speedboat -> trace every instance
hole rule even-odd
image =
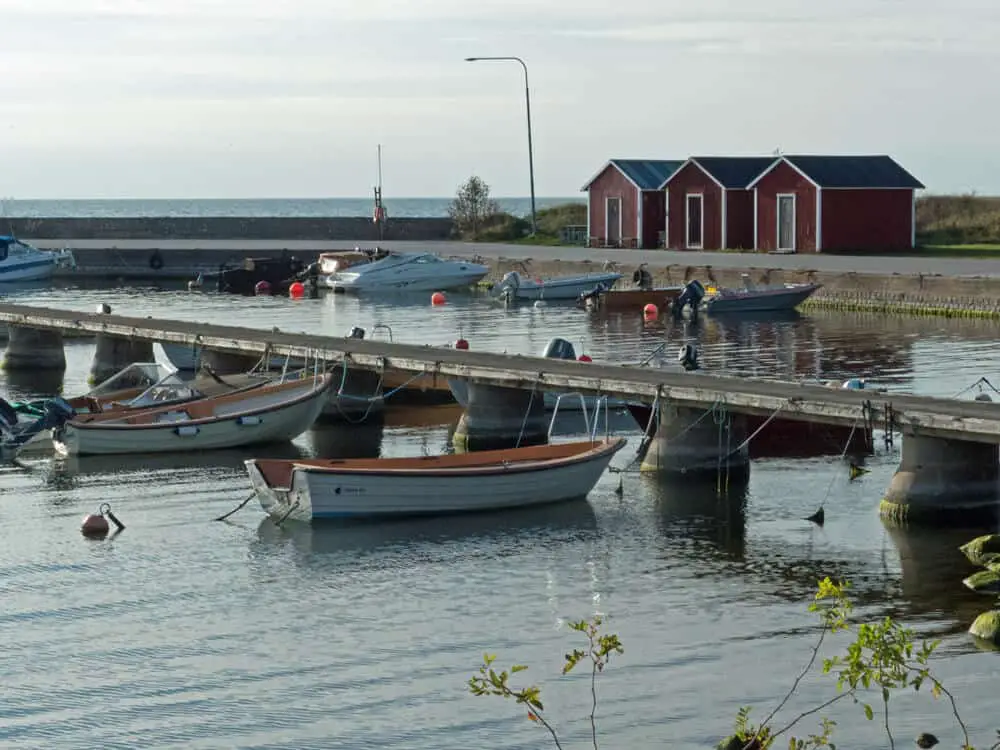
[[[430,253],[390,253],[386,258],[369,263],[353,266],[328,276],[326,282],[336,292],[428,291],[443,290],[471,286],[486,276],[490,269],[486,266],[459,259],[445,259]]]
[[[575,276],[556,277],[547,279],[523,277],[515,270],[505,274],[498,286],[498,295],[508,300],[516,299],[529,300],[575,300],[583,294],[599,289],[605,291],[610,289],[624,274],[609,272],[593,273]]]
[[[704,303],[704,308],[709,314],[778,311],[793,310],[812,295],[816,291],[821,288],[821,284],[809,283],[791,283],[761,287],[757,287],[747,274],[742,274],[743,288],[737,289],[722,288],[707,297]]]
[[[12,236],[0,236],[0,282],[37,280],[50,278],[57,267],[76,267],[75,257],[69,249],[54,251],[38,249]]]

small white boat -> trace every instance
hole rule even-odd
[[[69,249],[54,251],[38,249],[12,236],[0,236],[0,282],[7,282],[37,280],[50,278],[57,267],[62,266],[76,268],[75,258]]]
[[[78,415],[51,431],[54,450],[63,455],[121,454],[208,450],[274,442],[287,442],[309,429],[323,410],[334,377],[328,374],[263,385],[250,390],[149,409],[131,409],[126,413],[114,412]]]
[[[302,520],[346,518],[371,518],[484,511],[546,504],[584,497],[593,489],[615,454],[625,443],[624,437],[607,440],[585,441],[491,451],[404,458],[285,460],[252,459],[245,462],[252,485],[265,512],[275,517]]]
[[[463,260],[449,260],[430,253],[390,253],[383,259],[350,267],[327,276],[326,283],[336,292],[426,291],[437,291],[470,286],[481,280],[489,271],[489,267]]]
[[[498,295],[507,299],[540,300],[577,300],[581,295],[610,290],[624,274],[608,272],[594,273],[575,276],[555,277],[546,279],[523,277],[516,271],[506,273],[496,288]]]
[[[823,285],[812,283],[785,284],[762,287],[757,287],[746,273],[743,277],[744,286],[740,289],[720,289],[714,294],[707,296],[703,304],[705,310],[710,314],[754,312],[785,311],[792,310],[807,299]]]

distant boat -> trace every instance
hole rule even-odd
[[[593,273],[575,276],[553,277],[547,279],[523,277],[515,270],[504,275],[496,289],[498,295],[509,299],[536,300],[575,300],[585,293],[592,292],[597,288],[609,290],[624,274],[609,272]]]
[[[10,235],[0,236],[0,282],[7,282],[37,280],[50,278],[58,266],[76,268],[75,258],[69,249],[55,251],[38,249]]]
[[[380,260],[365,264],[356,265],[328,276],[326,282],[336,292],[433,291],[472,286],[486,276],[490,269],[482,265],[463,260],[449,260],[430,253],[398,253],[392,252]]]
[[[489,451],[404,458],[286,460],[251,459],[245,462],[252,485],[265,512],[272,516],[305,521],[344,518],[375,518],[484,511],[541,505],[585,497],[593,489],[615,454],[626,442],[623,437],[608,440],[586,441]]]
[[[793,310],[823,285],[812,283],[787,284],[757,287],[747,274],[742,274],[744,288],[736,289],[723,288],[706,297],[703,304],[705,311],[710,314]]]

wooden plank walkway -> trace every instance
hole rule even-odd
[[[866,408],[878,428],[889,417],[898,429],[923,435],[1000,444],[1000,403],[938,398],[860,390],[856,391],[806,384],[617,365],[589,363],[408,344],[170,320],[109,315],[21,305],[0,305],[0,322],[67,333],[104,333],[128,338],[177,343],[257,356],[267,351],[276,355],[315,356],[331,361],[348,361],[352,367],[371,369],[388,368],[466,378],[501,386],[556,391],[599,393],[651,403],[658,395],[678,405],[706,409],[721,403],[734,412],[769,415],[777,411],[784,417],[826,423],[862,426]]]

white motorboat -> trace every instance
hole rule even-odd
[[[7,282],[37,280],[50,278],[57,267],[63,266],[73,268],[77,267],[72,251],[66,249],[55,251],[38,249],[12,236],[0,236],[0,283]]]
[[[229,448],[273,442],[287,442],[309,429],[323,410],[334,376],[327,374],[292,379],[230,394],[153,408],[75,416],[53,430],[52,441],[57,452],[64,455],[151,453]]]
[[[616,452],[626,444],[624,437],[499,450],[405,458],[286,460],[251,459],[245,462],[252,486],[264,510],[273,517],[309,521],[315,519],[366,518],[474,512],[540,505],[584,497],[593,489]]]
[[[368,263],[360,264],[332,274],[327,277],[326,282],[335,292],[433,291],[437,291],[470,286],[481,280],[490,270],[486,266],[464,260],[444,259],[431,253],[390,253],[387,257]]]
[[[760,287],[756,286],[747,274],[742,274],[743,287],[739,289],[722,288],[713,294],[708,295],[703,304],[705,310],[710,314],[785,311],[793,310],[823,285],[812,283],[790,283]]]
[[[581,295],[610,290],[624,274],[608,272],[594,273],[574,276],[554,277],[548,279],[524,277],[514,270],[504,275],[497,287],[498,296],[504,297],[509,301],[513,299],[534,300],[577,300]]]

